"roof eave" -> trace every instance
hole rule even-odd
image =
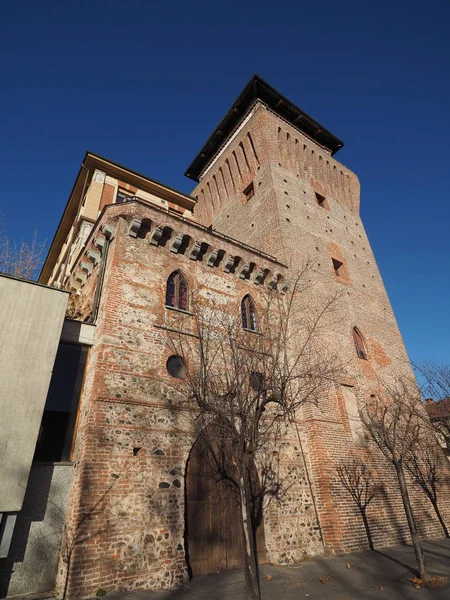
[[[344,142],[337,137],[284,96],[258,75],[256,73],[248,82],[231,107],[185,172],[186,176],[198,182],[201,174],[220,148],[242,119],[256,100],[260,100],[277,114],[326,149],[333,155],[343,147]]]
[[[38,279],[40,283],[46,282],[49,278],[69,232],[73,222],[77,215],[79,205],[82,200],[82,196],[90,181],[96,168],[105,170],[109,174],[134,185],[159,197],[183,207],[192,211],[196,203],[195,199],[172,188],[92,152],[88,150],[84,157],[68,199],[66,205],[40,272]]]

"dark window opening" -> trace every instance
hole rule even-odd
[[[186,373],[186,366],[184,360],[181,356],[176,355],[172,355],[167,359],[166,366],[168,372],[172,377],[177,378],[182,378]]]
[[[334,270],[335,275],[339,277],[342,273],[341,267],[342,269],[343,264],[342,262],[336,259],[332,258],[332,262]]]
[[[71,460],[71,452],[75,434],[78,407],[88,350],[86,346],[70,344],[61,342],[58,349],[40,428],[34,457],[34,461],[41,461],[58,462]]]
[[[255,371],[250,372],[250,385],[251,389],[257,392],[260,392],[264,390],[265,386],[265,379],[263,373]]]
[[[353,330],[353,338],[357,355],[359,358],[367,360],[367,353],[362,335],[360,333],[356,327]]]
[[[254,195],[254,186],[252,181],[244,190],[243,192],[245,197],[247,201],[251,199]]]
[[[119,189],[116,196],[116,203],[120,203],[127,202],[132,196],[133,198],[133,194],[127,192]]]
[[[243,328],[252,331],[257,331],[256,315],[256,311],[254,302],[250,295],[246,295],[243,299],[241,303],[241,307],[242,321]]]
[[[326,207],[326,198],[320,194],[316,192],[315,194],[318,205],[322,207]]]
[[[167,281],[166,292],[166,305],[186,312],[188,308],[188,290],[186,282],[184,278],[180,273],[176,271],[170,275]]]

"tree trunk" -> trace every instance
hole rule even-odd
[[[449,538],[450,537],[449,532],[441,514],[436,499],[429,496],[429,498],[432,504],[435,511],[437,517],[443,529],[445,536],[445,537]]]
[[[394,461],[394,465],[398,479],[402,500],[409,528],[411,536],[411,539],[415,555],[420,579],[427,579],[427,573],[423,551],[420,538],[417,529],[412,509],[402,464]]]
[[[361,507],[361,512],[364,525],[366,533],[368,540],[370,550],[374,550],[373,540],[372,537],[370,527],[368,521],[366,512],[366,508]]]
[[[247,600],[260,600],[261,598],[259,583],[259,576],[256,556],[255,539],[252,520],[251,491],[251,482],[250,469],[244,464],[240,478],[240,495],[242,522],[244,535],[245,555],[245,574],[246,582]]]

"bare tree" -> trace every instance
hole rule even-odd
[[[19,244],[12,242],[0,230],[0,272],[16,277],[26,279],[33,279],[42,261],[42,256],[45,246],[45,242],[38,242],[37,233],[35,230],[30,242],[23,241]]]
[[[363,521],[370,549],[374,549],[373,541],[367,515],[367,508],[370,503],[375,497],[375,486],[372,474],[366,463],[358,457],[354,456],[339,464],[336,468],[340,482],[350,495],[360,511]]]
[[[430,434],[429,438],[420,444],[413,454],[407,456],[405,463],[406,467],[414,479],[415,482],[419,485],[430,501],[446,537],[450,537],[448,530],[439,508],[438,501],[438,493],[444,482],[444,478],[445,468],[449,466],[444,462],[445,458],[442,450],[439,446],[437,442],[433,440],[433,431],[430,427]]]
[[[420,366],[416,365],[416,370],[419,380],[422,384],[422,393],[425,398],[430,398],[426,407],[430,421],[434,429],[440,444],[448,456],[450,455],[450,366],[430,361]]]
[[[372,395],[361,414],[362,421],[372,440],[394,467],[416,558],[419,575],[421,579],[427,579],[427,572],[423,550],[412,509],[405,474],[405,464],[409,457],[415,455],[422,438],[424,427],[424,414],[421,397],[415,381],[399,377],[393,385],[384,384],[379,395]]]
[[[336,298],[327,298],[322,304],[307,302],[305,293],[311,270],[307,265],[292,285],[289,293],[283,295],[275,289],[261,292],[257,314],[238,315],[222,303],[204,302],[200,296],[192,300],[189,335],[173,333],[168,335],[167,344],[185,367],[177,386],[182,404],[196,431],[206,440],[218,478],[229,483],[239,502],[244,538],[246,587],[248,600],[259,600],[260,594],[256,548],[256,529],[268,502],[280,495],[288,483],[281,480],[276,461],[287,427],[294,421],[301,406],[308,402],[317,403],[320,396],[329,394],[340,368],[337,356],[324,349],[323,328]],[[254,483],[255,462],[261,475],[259,486]]]

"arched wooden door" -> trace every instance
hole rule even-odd
[[[186,537],[189,567],[193,576],[244,567],[244,541],[238,492],[234,485],[219,475],[226,457],[219,451],[212,451],[210,443],[204,435],[200,435],[192,448],[187,466],[186,483],[187,533]],[[264,529],[262,519],[256,534],[258,558],[260,564],[267,562],[264,537]],[[255,467],[254,476],[256,486],[257,476]],[[225,467],[224,472],[231,473]]]

